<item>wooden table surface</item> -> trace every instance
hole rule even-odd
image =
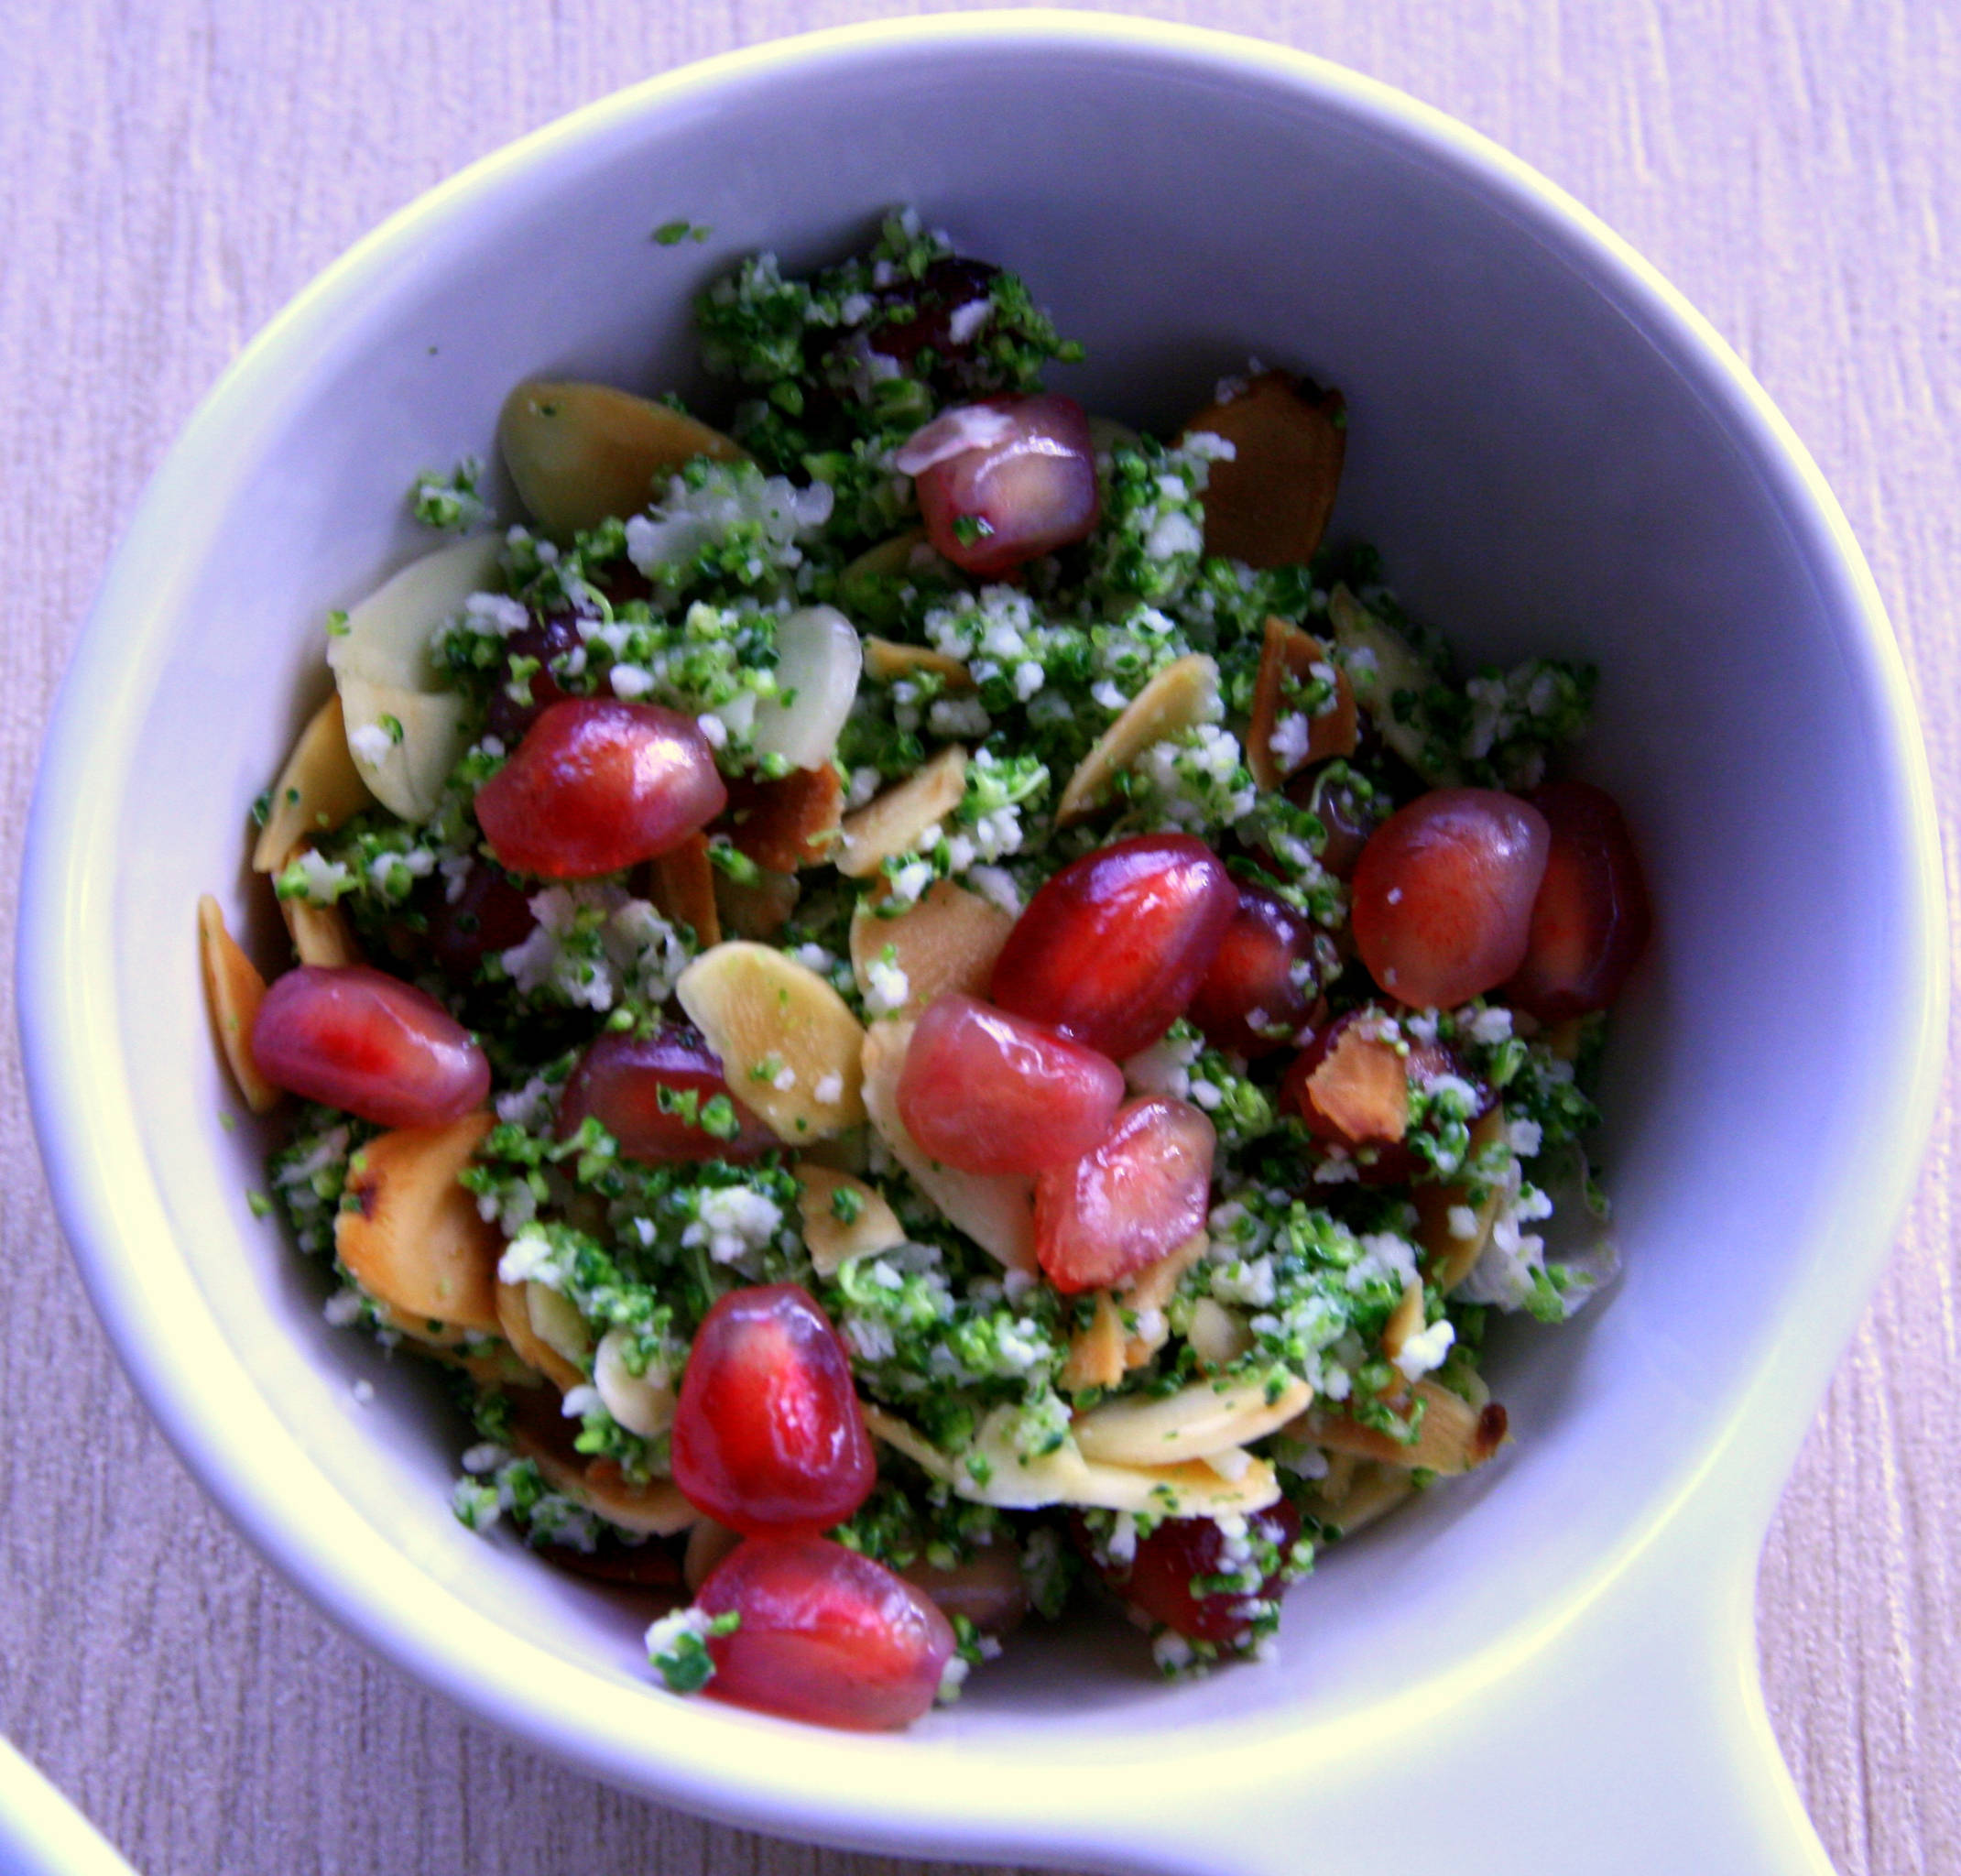
[[[0,8],[0,544],[7,626],[0,640],[0,867],[10,957],[13,886],[40,729],[79,623],[134,498],[191,409],[242,344],[321,267],[396,207],[474,157],[613,88],[688,60],[783,34],[906,8],[869,0],[8,0]],[[1956,626],[1961,497],[1961,8],[1942,0],[1196,0],[1138,9],[1285,40],[1403,87],[1501,141],[1578,196],[1656,263],[1738,349],[1818,458],[1866,548],[1914,672],[1951,846],[1961,780]],[[149,1876],[236,1871],[861,1873],[921,1868],[776,1843],[693,1821],[584,1781],[460,1718],[337,1633],[251,1554],[169,1455],[111,1358],[52,1222],[12,1042],[0,1054],[0,1726]],[[1947,1104],[1890,1271],[1841,1366],[1786,1496],[1760,1571],[1759,1648],[1777,1733],[1833,1859],[1845,1876],[1922,1876],[1961,1869],[1961,1323],[1954,1234],[1956,1114]]]

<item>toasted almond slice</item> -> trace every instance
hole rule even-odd
[[[1419,1220],[1416,1239],[1427,1254],[1427,1276],[1447,1294],[1462,1282],[1480,1258],[1507,1193],[1504,1182],[1494,1182],[1487,1190],[1483,1203],[1473,1207],[1470,1192],[1464,1185],[1417,1185],[1412,1193]],[[1474,1154],[1502,1136],[1507,1122],[1501,1105],[1486,1113],[1470,1129],[1468,1154]],[[1461,1236],[1456,1227],[1461,1225],[1469,1227]]]
[[[267,1113],[279,1102],[281,1093],[258,1070],[251,1050],[252,1031],[267,987],[263,977],[227,932],[220,906],[213,897],[204,894],[198,902],[200,957],[207,1002],[225,1062],[248,1108],[255,1113]]]
[[[906,1241],[906,1232],[884,1195],[859,1179],[807,1159],[799,1161],[793,1170],[801,1185],[799,1201],[806,1248],[819,1274],[829,1277],[848,1261],[887,1249]],[[840,1213],[840,1194],[850,1215],[848,1219]]]
[[[1339,1456],[1331,1465],[1331,1479],[1335,1465],[1344,1467],[1338,1493],[1331,1497],[1326,1490],[1326,1479],[1309,1507],[1322,1523],[1333,1526],[1338,1536],[1349,1537],[1381,1517],[1411,1494],[1414,1485],[1408,1468],[1383,1466],[1367,1461],[1356,1461],[1350,1456]]]
[[[1030,1272],[1036,1271],[1032,1179],[1023,1176],[967,1173],[931,1162],[910,1137],[898,1112],[897,1087],[914,1026],[911,1022],[880,1021],[872,1025],[864,1043],[864,1105],[881,1140],[951,1224],[1007,1266]]]
[[[1345,1029],[1306,1083],[1308,1097],[1352,1142],[1400,1142],[1407,1128],[1408,1089],[1404,1059],[1392,1043],[1365,1031],[1361,1024]]]
[[[300,897],[278,900],[279,910],[300,965],[340,968],[366,962],[346,912],[338,902],[320,906]],[[290,851],[276,870],[283,871],[285,867],[310,850],[310,843],[302,841]]]
[[[631,1338],[628,1330],[616,1325],[599,1340],[593,1360],[593,1382],[608,1412],[620,1425],[642,1438],[656,1439],[671,1427],[677,1405],[677,1392],[657,1370],[636,1376],[626,1361],[626,1347]]]
[[[865,672],[876,682],[887,685],[921,673],[941,678],[949,692],[967,692],[975,688],[975,680],[963,661],[932,648],[869,637],[864,640]]]
[[[702,1517],[690,1528],[683,1556],[682,1570],[684,1583],[692,1595],[696,1594],[716,1566],[742,1541],[741,1534],[706,1517]]]
[[[1202,1231],[1117,1286],[1117,1294],[1120,1305],[1137,1322],[1137,1328],[1127,1336],[1125,1354],[1127,1369],[1145,1366],[1169,1340],[1169,1326],[1163,1315],[1183,1275],[1207,1253],[1210,1238]]]
[[[700,455],[723,463],[746,460],[745,453],[724,434],[670,408],[607,386],[576,381],[528,380],[516,386],[505,402],[498,422],[499,447],[526,508],[546,529],[566,536],[611,518],[628,518],[648,508],[660,482]]]
[[[1425,1379],[1413,1384],[1412,1392],[1425,1403],[1417,1440],[1407,1445],[1377,1429],[1361,1425],[1345,1414],[1313,1410],[1302,1419],[1300,1437],[1337,1452],[1345,1452],[1390,1467],[1425,1469],[1443,1475],[1459,1475],[1488,1460],[1505,1441],[1508,1431],[1507,1410],[1493,1401],[1476,1408],[1440,1384]]]
[[[850,925],[850,947],[854,971],[862,992],[871,993],[870,967],[890,947],[908,985],[907,1002],[894,1016],[915,1019],[941,996],[953,990],[985,999],[996,961],[1014,923],[1012,917],[991,901],[945,879],[935,883],[912,907],[892,918],[880,918],[875,910],[860,905]]]
[[[690,1530],[700,1515],[670,1478],[657,1478],[642,1485],[630,1484],[616,1461],[593,1458],[578,1472],[554,1464],[534,1455],[548,1483],[621,1529],[641,1535],[667,1537]]]
[[[798,902],[801,891],[795,876],[764,870],[754,882],[739,882],[714,867],[711,885],[723,936],[759,941],[769,939],[788,922]]]
[[[1299,1415],[1313,1399],[1313,1389],[1298,1379],[1278,1395],[1270,1398],[1263,1383],[1248,1383],[1222,1387],[1210,1382],[1194,1382],[1170,1395],[1124,1397],[1101,1403],[1075,1421],[1073,1433],[1086,1459],[1110,1464],[1149,1467],[1204,1458],[1261,1438]]]
[[[1423,1286],[1419,1280],[1411,1278],[1385,1325],[1381,1345],[1385,1357],[1393,1363],[1411,1336],[1421,1332],[1424,1325]]]
[[[838,992],[818,974],[768,945],[745,941],[725,941],[694,959],[675,984],[678,1001],[722,1060],[727,1086],[786,1140],[794,1142],[828,1137],[866,1118],[861,1089],[864,1031]]]
[[[848,877],[865,878],[876,874],[885,860],[912,848],[921,834],[951,813],[964,797],[966,751],[953,744],[905,780],[843,820],[843,843],[835,864]]]
[[[1256,376],[1239,395],[1198,413],[1186,425],[1186,434],[1212,433],[1234,444],[1234,458],[1212,464],[1204,501],[1206,551],[1263,568],[1307,563],[1321,542],[1338,492],[1345,449],[1345,405],[1341,394],[1271,370]]]
[[[795,769],[778,779],[726,778],[728,805],[712,831],[725,835],[735,847],[765,869],[784,874],[825,863],[841,834],[844,787],[835,767],[827,762],[819,768]]]
[[[1105,802],[1117,777],[1152,746],[1202,724],[1217,721],[1221,711],[1216,664],[1204,654],[1191,654],[1176,660],[1154,676],[1100,736],[1073,772],[1058,803],[1055,819],[1059,827],[1082,820]]]
[[[1194,1304],[1187,1335],[1189,1344],[1201,1361],[1214,1368],[1226,1368],[1252,1346],[1252,1333],[1242,1315],[1208,1297],[1201,1299]]]
[[[334,1222],[335,1249],[338,1259],[363,1289],[406,1317],[495,1333],[502,1327],[497,1307],[496,1271],[504,1243],[498,1228],[480,1216],[475,1199],[458,1182],[496,1118],[482,1109],[444,1126],[395,1129],[379,1135],[357,1151],[350,1164],[343,1206]]]
[[[698,950],[709,949],[721,941],[720,921],[715,898],[715,870],[708,856],[707,836],[697,833],[649,864],[649,900],[668,922],[692,930]]]
[[[1080,1393],[1092,1388],[1107,1389],[1118,1385],[1126,1370],[1126,1333],[1121,1311],[1109,1291],[1097,1292],[1091,1323],[1073,1335],[1068,1357],[1059,1377],[1059,1387],[1067,1393]]]
[[[496,1286],[496,1303],[500,1328],[515,1353],[527,1366],[548,1378],[563,1392],[583,1383],[584,1372],[543,1335],[533,1303],[533,1292],[553,1294],[545,1286],[532,1282],[511,1284],[499,1282]]]
[[[347,744],[343,706],[338,691],[309,719],[271,791],[271,807],[253,849],[252,864],[256,872],[274,873],[281,869],[298,844],[340,827],[355,813],[374,803],[375,798],[357,769]]]
[[[1337,584],[1329,594],[1329,617],[1356,704],[1367,712],[1387,745],[1433,785],[1448,785],[1459,780],[1455,764],[1440,758],[1420,718],[1412,720],[1398,714],[1395,701],[1400,693],[1421,695],[1438,681],[1434,672],[1399,633],[1367,610],[1345,586]]]
[[[1332,664],[1328,649],[1318,639],[1290,622],[1269,615],[1265,624],[1261,660],[1255,685],[1246,749],[1248,769],[1261,790],[1276,790],[1297,769],[1335,757],[1350,755],[1356,747],[1357,710],[1348,677]],[[1326,708],[1305,717],[1288,704],[1286,692],[1312,681],[1319,665],[1322,676],[1332,672],[1334,696]],[[1275,738],[1283,723],[1299,717],[1303,729]]]

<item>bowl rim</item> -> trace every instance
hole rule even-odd
[[[198,1303],[191,1280],[144,1263],[137,1247],[170,1238],[126,1088],[91,1080],[90,1065],[116,1060],[116,998],[84,968],[91,922],[106,909],[119,769],[101,760],[104,723],[136,687],[129,653],[183,540],[169,518],[176,492],[226,447],[259,386],[276,387],[287,357],[450,224],[531,168],[572,157],[629,122],[788,68],[869,60],[920,48],[1120,52],[1313,102],[1371,126],[1505,209],[1630,313],[1723,412],[1804,549],[1838,627],[1841,652],[1864,677],[1879,711],[1898,805],[1902,906],[1888,1045],[1902,1067],[1888,1113],[1895,1150],[1872,1170],[1862,1196],[1873,1227],[1836,1269],[1809,1274],[1784,1314],[1803,1333],[1777,1349],[1781,1386],[1758,1386],[1768,1355],[1739,1382],[1737,1408],[1540,1629],[1543,1634],[1578,1619],[1602,1584],[1657,1534],[1707,1478],[1716,1450],[1748,1430],[1752,1449],[1778,1461],[1763,1491],[1763,1518],[1890,1247],[1934,1112],[1945,1047],[1945,922],[1932,782],[1899,649],[1850,528],[1803,446],[1729,347],[1660,275],[1585,209],[1523,162],[1442,112],[1345,67],[1258,39],[1122,16],[1038,10],[881,20],[770,42],[673,70],[598,100],[483,158],[395,213],[306,286],[223,373],[151,477],[81,636],[53,712],[31,810],[24,867],[16,991],[32,1112],[59,1216],[94,1305],[130,1378],[180,1458],[256,1548],[343,1627],[474,1714],[586,1771],[723,1819],[832,1842],[945,1854],[1108,1854],[1114,1820],[1081,1815],[1075,1769],[1018,1763],[1013,1791],[959,1775],[965,1749],[799,1732],[795,1752],[734,1753],[743,1733],[767,1749],[779,1724],[719,1708],[629,1730],[594,1680],[459,1603],[365,1525],[334,1551],[317,1544],[318,1493],[334,1489],[273,1430],[243,1433],[230,1411],[252,1386],[208,1318],[174,1341],[148,1332],[155,1314]],[[1170,1731],[1140,1740],[1136,1761],[1175,1756],[1183,1767],[1232,1746],[1223,1726],[1198,1741]],[[1464,1671],[1484,1676],[1506,1670],[1496,1658]],[[1764,1525],[1744,1521],[1750,1556]]]

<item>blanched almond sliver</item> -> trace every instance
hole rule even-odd
[[[534,1323],[530,1292],[536,1286],[530,1283],[510,1284],[498,1282],[496,1288],[496,1313],[501,1332],[521,1361],[553,1382],[563,1392],[583,1383],[583,1372],[548,1341]]]
[[[656,1439],[670,1428],[678,1403],[675,1390],[644,1375],[635,1375],[626,1362],[625,1350],[630,1332],[616,1325],[602,1337],[593,1358],[593,1382],[609,1413],[622,1426],[643,1438]]]
[[[364,964],[365,960],[347,914],[338,902],[321,905],[297,897],[278,900],[278,907],[300,965],[332,968]],[[311,850],[311,843],[301,841],[282,861],[278,871]]]
[[[314,714],[300,734],[273,789],[269,812],[254,846],[252,863],[256,871],[271,874],[283,868],[296,845],[335,829],[376,801],[354,764],[347,745],[343,702],[337,691]]]
[[[1239,1358],[1252,1344],[1252,1334],[1243,1316],[1207,1297],[1199,1299],[1193,1307],[1187,1333],[1188,1343],[1201,1361],[1212,1367],[1225,1368]]]
[[[1482,1254],[1505,1195],[1503,1182],[1492,1182],[1480,1206],[1472,1207],[1468,1190],[1461,1185],[1417,1184],[1411,1195],[1419,1215],[1416,1239],[1427,1254],[1426,1275],[1447,1294],[1465,1280]],[[1480,1118],[1471,1128],[1467,1158],[1503,1136],[1507,1121],[1501,1105]],[[1452,1228],[1454,1212],[1462,1223],[1466,1213],[1472,1229],[1462,1238]]]
[[[1251,708],[1246,751],[1248,769],[1261,790],[1276,790],[1297,769],[1335,757],[1350,755],[1356,746],[1357,714],[1354,694],[1346,675],[1333,667],[1327,647],[1300,627],[1274,616],[1266,620],[1261,657]],[[1284,758],[1274,747],[1274,732],[1287,716],[1300,714],[1286,703],[1286,690],[1311,681],[1315,664],[1334,671],[1335,696],[1331,708],[1305,718],[1306,735],[1299,748]]]
[[[1416,1442],[1407,1445],[1378,1429],[1362,1425],[1344,1414],[1311,1411],[1297,1425],[1298,1436],[1333,1451],[1346,1453],[1390,1467],[1425,1469],[1443,1475],[1459,1475],[1491,1458],[1508,1436],[1507,1411],[1496,1402],[1476,1408],[1440,1384],[1426,1379],[1414,1384],[1411,1392],[1425,1403]]]
[[[1185,1272],[1204,1257],[1209,1248],[1209,1236],[1201,1231],[1153,1263],[1143,1268],[1117,1287],[1117,1296],[1123,1308],[1136,1320],[1138,1326],[1127,1338],[1125,1352],[1127,1369],[1146,1366],[1169,1339],[1169,1327],[1163,1314]]]
[[[966,692],[976,687],[967,666],[956,659],[935,649],[869,636],[864,639],[865,671],[876,682],[888,684],[922,673],[941,678],[948,692]]]
[[[722,935],[715,895],[715,870],[710,858],[706,835],[696,832],[667,853],[649,863],[649,898],[658,911],[671,923],[692,930],[697,949],[705,951],[720,942]]]
[[[1159,1466],[1197,1459],[1245,1445],[1273,1432],[1302,1412],[1313,1397],[1308,1383],[1298,1380],[1270,1400],[1264,1383],[1246,1383],[1220,1388],[1210,1382],[1195,1382],[1168,1396],[1139,1395],[1106,1402],[1075,1420],[1073,1429],[1077,1445],[1087,1460],[1132,1466]]]
[[[199,901],[200,959],[207,1002],[223,1057],[243,1098],[253,1113],[267,1113],[280,1100],[280,1090],[266,1080],[257,1068],[251,1049],[252,1031],[267,987],[263,978],[228,933],[217,900],[206,894]]]
[[[768,944],[727,940],[694,959],[676,983],[676,998],[723,1062],[724,1079],[732,1093],[764,1118],[781,1139],[792,1142],[819,1139],[856,1124],[866,1118],[861,1090],[864,1031],[835,988],[812,970]]]
[[[843,820],[843,841],[835,864],[848,877],[863,878],[876,874],[884,861],[914,847],[921,834],[951,813],[964,797],[966,750],[956,745],[951,746],[910,776]]]
[[[1307,1092],[1314,1106],[1353,1142],[1400,1142],[1407,1129],[1408,1088],[1404,1059],[1394,1045],[1351,1024],[1307,1080]]]
[[[805,1244],[818,1274],[828,1277],[851,1260],[877,1253],[906,1241],[906,1232],[887,1200],[876,1190],[850,1174],[803,1159],[793,1169],[801,1185],[799,1202]],[[837,1212],[836,1196],[841,1191],[856,1204],[848,1224]]]
[[[1013,925],[1013,918],[991,901],[945,879],[935,883],[914,905],[893,918],[882,918],[862,904],[853,915],[849,941],[854,969],[861,992],[871,993],[870,967],[891,947],[894,963],[907,978],[908,995],[902,1009],[890,1014],[910,1019],[918,1017],[940,996],[953,990],[986,998],[994,965]]]
[[[1059,1386],[1067,1393],[1080,1393],[1091,1388],[1108,1389],[1119,1384],[1126,1370],[1126,1334],[1122,1312],[1108,1291],[1097,1292],[1091,1324],[1073,1334],[1068,1357],[1059,1376]]]
[[[1331,1479],[1335,1466],[1344,1467],[1339,1491],[1332,1498],[1324,1489],[1315,1495],[1319,1502],[1313,1507],[1323,1522],[1332,1524],[1342,1537],[1350,1536],[1373,1522],[1411,1495],[1414,1488],[1409,1470],[1338,1456],[1331,1467]]]
[[[1421,1332],[1424,1325],[1423,1286],[1420,1281],[1412,1278],[1406,1285],[1403,1293],[1385,1325],[1381,1345],[1385,1357],[1392,1362],[1399,1357],[1410,1337]]]
[[[1094,744],[1073,774],[1058,803],[1055,820],[1059,827],[1079,821],[1103,804],[1117,778],[1153,745],[1219,717],[1218,672],[1213,660],[1202,654],[1191,654],[1177,660],[1152,678]]]

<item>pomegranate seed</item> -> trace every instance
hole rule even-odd
[[[728,1554],[703,1585],[694,1607],[712,1617],[734,1613],[740,1620],[731,1633],[709,1636],[705,1644],[716,1670],[705,1691],[727,1702],[789,1718],[856,1731],[901,1728],[930,1710],[956,1645],[952,1625],[926,1594],[870,1558],[821,1536],[749,1538]]]
[[[1124,1075],[1113,1061],[1044,1027],[955,992],[939,997],[920,1020],[909,1047],[897,1093],[900,1118],[917,1143],[933,1159],[957,1170],[979,1173],[1025,1173],[1077,1161],[1101,1142],[1124,1097]]]
[[[844,1347],[818,1303],[800,1286],[781,1284],[738,1289],[721,1298],[703,1321],[688,1356],[670,1439],[674,1483],[698,1511],[745,1534],[822,1531],[852,1515],[873,1488],[876,1467]]]
[[[1359,955],[1377,983],[1395,999],[1412,1007],[1453,1007],[1496,987],[1517,971],[1526,954],[1533,901],[1545,869],[1550,834],[1544,815],[1521,799],[1496,791],[1463,788],[1431,791],[1391,816],[1370,838],[1355,869],[1351,922]]]
[[[976,317],[978,307],[991,300],[991,285],[998,270],[989,264],[949,256],[930,264],[917,283],[886,296],[888,303],[910,306],[910,316],[871,327],[867,338],[869,348],[913,370],[922,351],[931,351],[935,363],[931,376],[935,383],[949,384],[963,376],[962,368],[972,359],[975,341],[987,331],[991,320]]]
[[[428,912],[428,943],[438,965],[451,979],[465,985],[474,980],[486,955],[513,948],[528,938],[536,924],[526,893],[496,869],[473,861],[464,874],[463,887],[453,902],[449,899],[444,879],[432,875],[433,899]]]
[[[645,1037],[608,1031],[589,1044],[566,1082],[560,1107],[559,1137],[570,1138],[589,1115],[597,1118],[616,1140],[624,1157],[646,1163],[750,1159],[778,1144],[774,1132],[728,1091],[720,1060],[697,1032],[670,1024]],[[700,1124],[700,1110],[719,1096],[729,1098],[740,1130],[726,1140]]]
[[[1247,1546],[1230,1544],[1216,1522],[1208,1518],[1176,1518],[1164,1521],[1138,1542],[1134,1557],[1126,1565],[1101,1558],[1079,1521],[1074,1525],[1078,1544],[1115,1592],[1156,1622],[1192,1641],[1204,1642],[1227,1651],[1243,1651],[1254,1642],[1258,1603],[1276,1601],[1287,1587],[1286,1565],[1300,1531],[1299,1512],[1284,1500],[1247,1518]],[[1255,1544],[1279,1554],[1274,1568],[1262,1573]],[[1238,1581],[1234,1587],[1204,1587],[1202,1581],[1229,1575]]]
[[[505,640],[505,661],[496,673],[496,682],[486,707],[486,730],[514,748],[546,707],[568,696],[552,674],[551,661],[583,644],[572,614],[559,613],[537,617]],[[536,659],[539,668],[528,677],[529,704],[520,704],[508,693],[512,665],[518,659]]]
[[[1547,867],[1532,908],[1530,936],[1523,964],[1501,994],[1549,1025],[1608,1006],[1616,999],[1649,939],[1651,918],[1644,879],[1624,818],[1609,795],[1587,784],[1570,780],[1546,785],[1527,797],[1550,824]]]
[[[1252,1060],[1283,1046],[1307,1023],[1318,988],[1313,967],[1313,928],[1305,916],[1264,889],[1244,884],[1238,888],[1239,903],[1208,970],[1185,1011],[1214,1046]]]
[[[435,999],[407,983],[365,965],[336,967],[301,965],[278,978],[267,992],[254,1025],[251,1044],[256,1065],[273,1085],[387,1128],[445,1125],[484,1105],[492,1075],[486,1056],[472,1037]]]
[[[1322,823],[1326,835],[1319,858],[1325,871],[1343,881],[1350,878],[1367,841],[1387,813],[1386,807],[1366,798],[1352,778],[1336,769],[1325,769],[1291,780],[1286,790],[1289,798],[1313,811]]]
[[[915,474],[918,501],[931,544],[944,559],[979,577],[997,576],[1091,533],[1098,518],[1099,496],[1087,417],[1073,400],[1051,394],[1000,397],[945,410],[910,440],[897,457],[901,472]]]
[[[1000,1008],[1055,1028],[1071,1038],[1119,1061],[1155,1042],[1185,1009],[1208,969],[1239,904],[1239,891],[1215,854],[1190,834],[1150,834],[1123,840],[1085,856],[1052,877],[1038,890],[1008,935],[995,965],[990,994]]]
[[[1035,1231],[1038,1263],[1056,1288],[1067,1293],[1108,1286],[1161,1259],[1202,1230],[1207,1216],[1216,1133],[1202,1111],[1174,1097],[1150,1096],[1126,1106],[1096,1149],[1072,1166],[1042,1172],[1035,1183]]]
[[[504,769],[482,787],[474,800],[477,817],[496,858],[509,870],[550,878],[582,878],[616,871],[665,853],[719,814],[728,799],[708,744],[692,719],[662,707],[602,699],[572,699],[553,704],[540,714]]]

